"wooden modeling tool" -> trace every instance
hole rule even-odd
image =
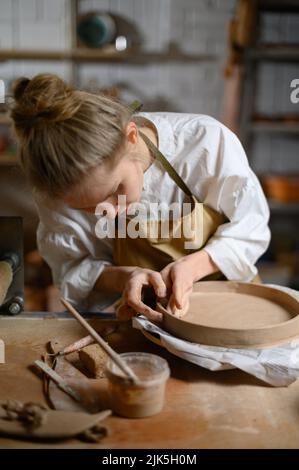
[[[69,302],[62,298],[61,297],[61,302],[66,308],[77,320],[88,332],[93,339],[99,344],[111,359],[127,377],[131,379],[136,386],[140,381],[134,372],[126,363],[104,340],[87,322],[79,313]]]
[[[73,398],[75,400],[80,403],[81,399],[80,395],[67,384],[65,380],[50,367],[44,362],[36,359],[35,363],[37,367],[38,367],[57,384],[58,387]]]
[[[77,352],[86,347],[94,343],[96,343],[95,342],[94,338],[89,335],[86,336],[63,348],[62,350],[57,352],[56,355],[61,356],[65,356],[72,353]],[[106,327],[105,327],[103,331],[101,331],[101,334],[105,337],[109,336],[111,334],[116,332],[117,331],[117,327],[113,326],[109,327],[110,326]]]
[[[80,350],[89,345],[94,343],[95,342],[94,338],[90,335],[88,335],[73,343],[68,346],[67,346],[62,350],[58,352],[57,351],[57,355],[62,356],[64,356]]]

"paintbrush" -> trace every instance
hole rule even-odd
[[[69,302],[62,298],[61,297],[61,302],[66,308],[77,320],[88,332],[93,339],[98,343],[111,359],[119,368],[122,372],[136,384],[140,383],[139,379],[134,372],[126,363],[105,341],[89,324]]]

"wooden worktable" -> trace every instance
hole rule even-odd
[[[99,444],[87,444],[77,440],[72,440],[59,444],[41,444],[0,438],[0,447],[7,448],[61,447],[68,448],[198,448],[299,448],[299,381],[286,388],[272,388],[240,371],[234,370],[218,372],[210,372],[182,360],[146,340],[139,331],[129,328],[119,345],[114,345],[120,352],[129,351],[146,351],[159,354],[168,360],[171,370],[171,376],[167,388],[165,409],[159,415],[144,419],[131,420],[111,415],[104,423],[109,428],[110,434]],[[86,334],[75,320],[54,318],[49,314],[47,318],[23,319],[18,317],[0,318],[0,337],[5,341],[6,363],[0,365],[0,400],[15,399],[22,401],[36,401],[45,403],[40,379],[29,366],[45,352],[45,343],[54,338],[66,345]],[[91,320],[94,327],[104,320]]]

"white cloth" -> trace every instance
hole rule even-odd
[[[259,182],[249,166],[245,153],[239,140],[231,131],[212,117],[199,114],[164,113],[139,113],[155,125],[159,138],[159,149],[171,163],[196,197],[216,210],[225,214],[229,222],[220,226],[204,248],[229,280],[250,281],[256,274],[255,263],[268,247],[270,236],[268,225],[269,209]],[[92,302],[99,311],[116,299],[104,293],[92,293],[93,286],[106,264],[112,264],[113,239],[98,240],[94,231],[97,219],[95,215],[71,209],[62,204],[54,207],[46,206],[44,201],[37,200],[40,221],[37,236],[39,250],[52,269],[55,284],[60,288],[64,297],[75,303],[91,307]],[[175,184],[158,161],[154,161],[144,174],[144,182],[141,202],[183,202],[184,194]]]
[[[165,348],[171,353],[187,361],[212,371],[217,371],[235,368],[239,369],[262,380],[267,383],[277,387],[288,386],[299,378],[299,337],[288,343],[263,349],[254,349],[228,348],[204,345],[194,343],[180,339],[172,335],[142,316],[133,317],[133,326],[138,329],[147,331],[158,336],[161,344]],[[294,297],[299,301],[299,292],[288,288],[273,285],[268,286],[285,291]]]

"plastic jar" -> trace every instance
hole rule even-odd
[[[108,379],[109,394],[111,407],[115,413],[128,418],[140,418],[150,416],[159,413],[162,409],[164,404],[165,390],[165,386],[170,374],[169,366],[166,360],[154,354],[133,352],[121,354],[122,358],[135,373],[141,382],[135,385],[130,378],[126,377],[116,364],[109,359],[106,366],[106,375]]]

